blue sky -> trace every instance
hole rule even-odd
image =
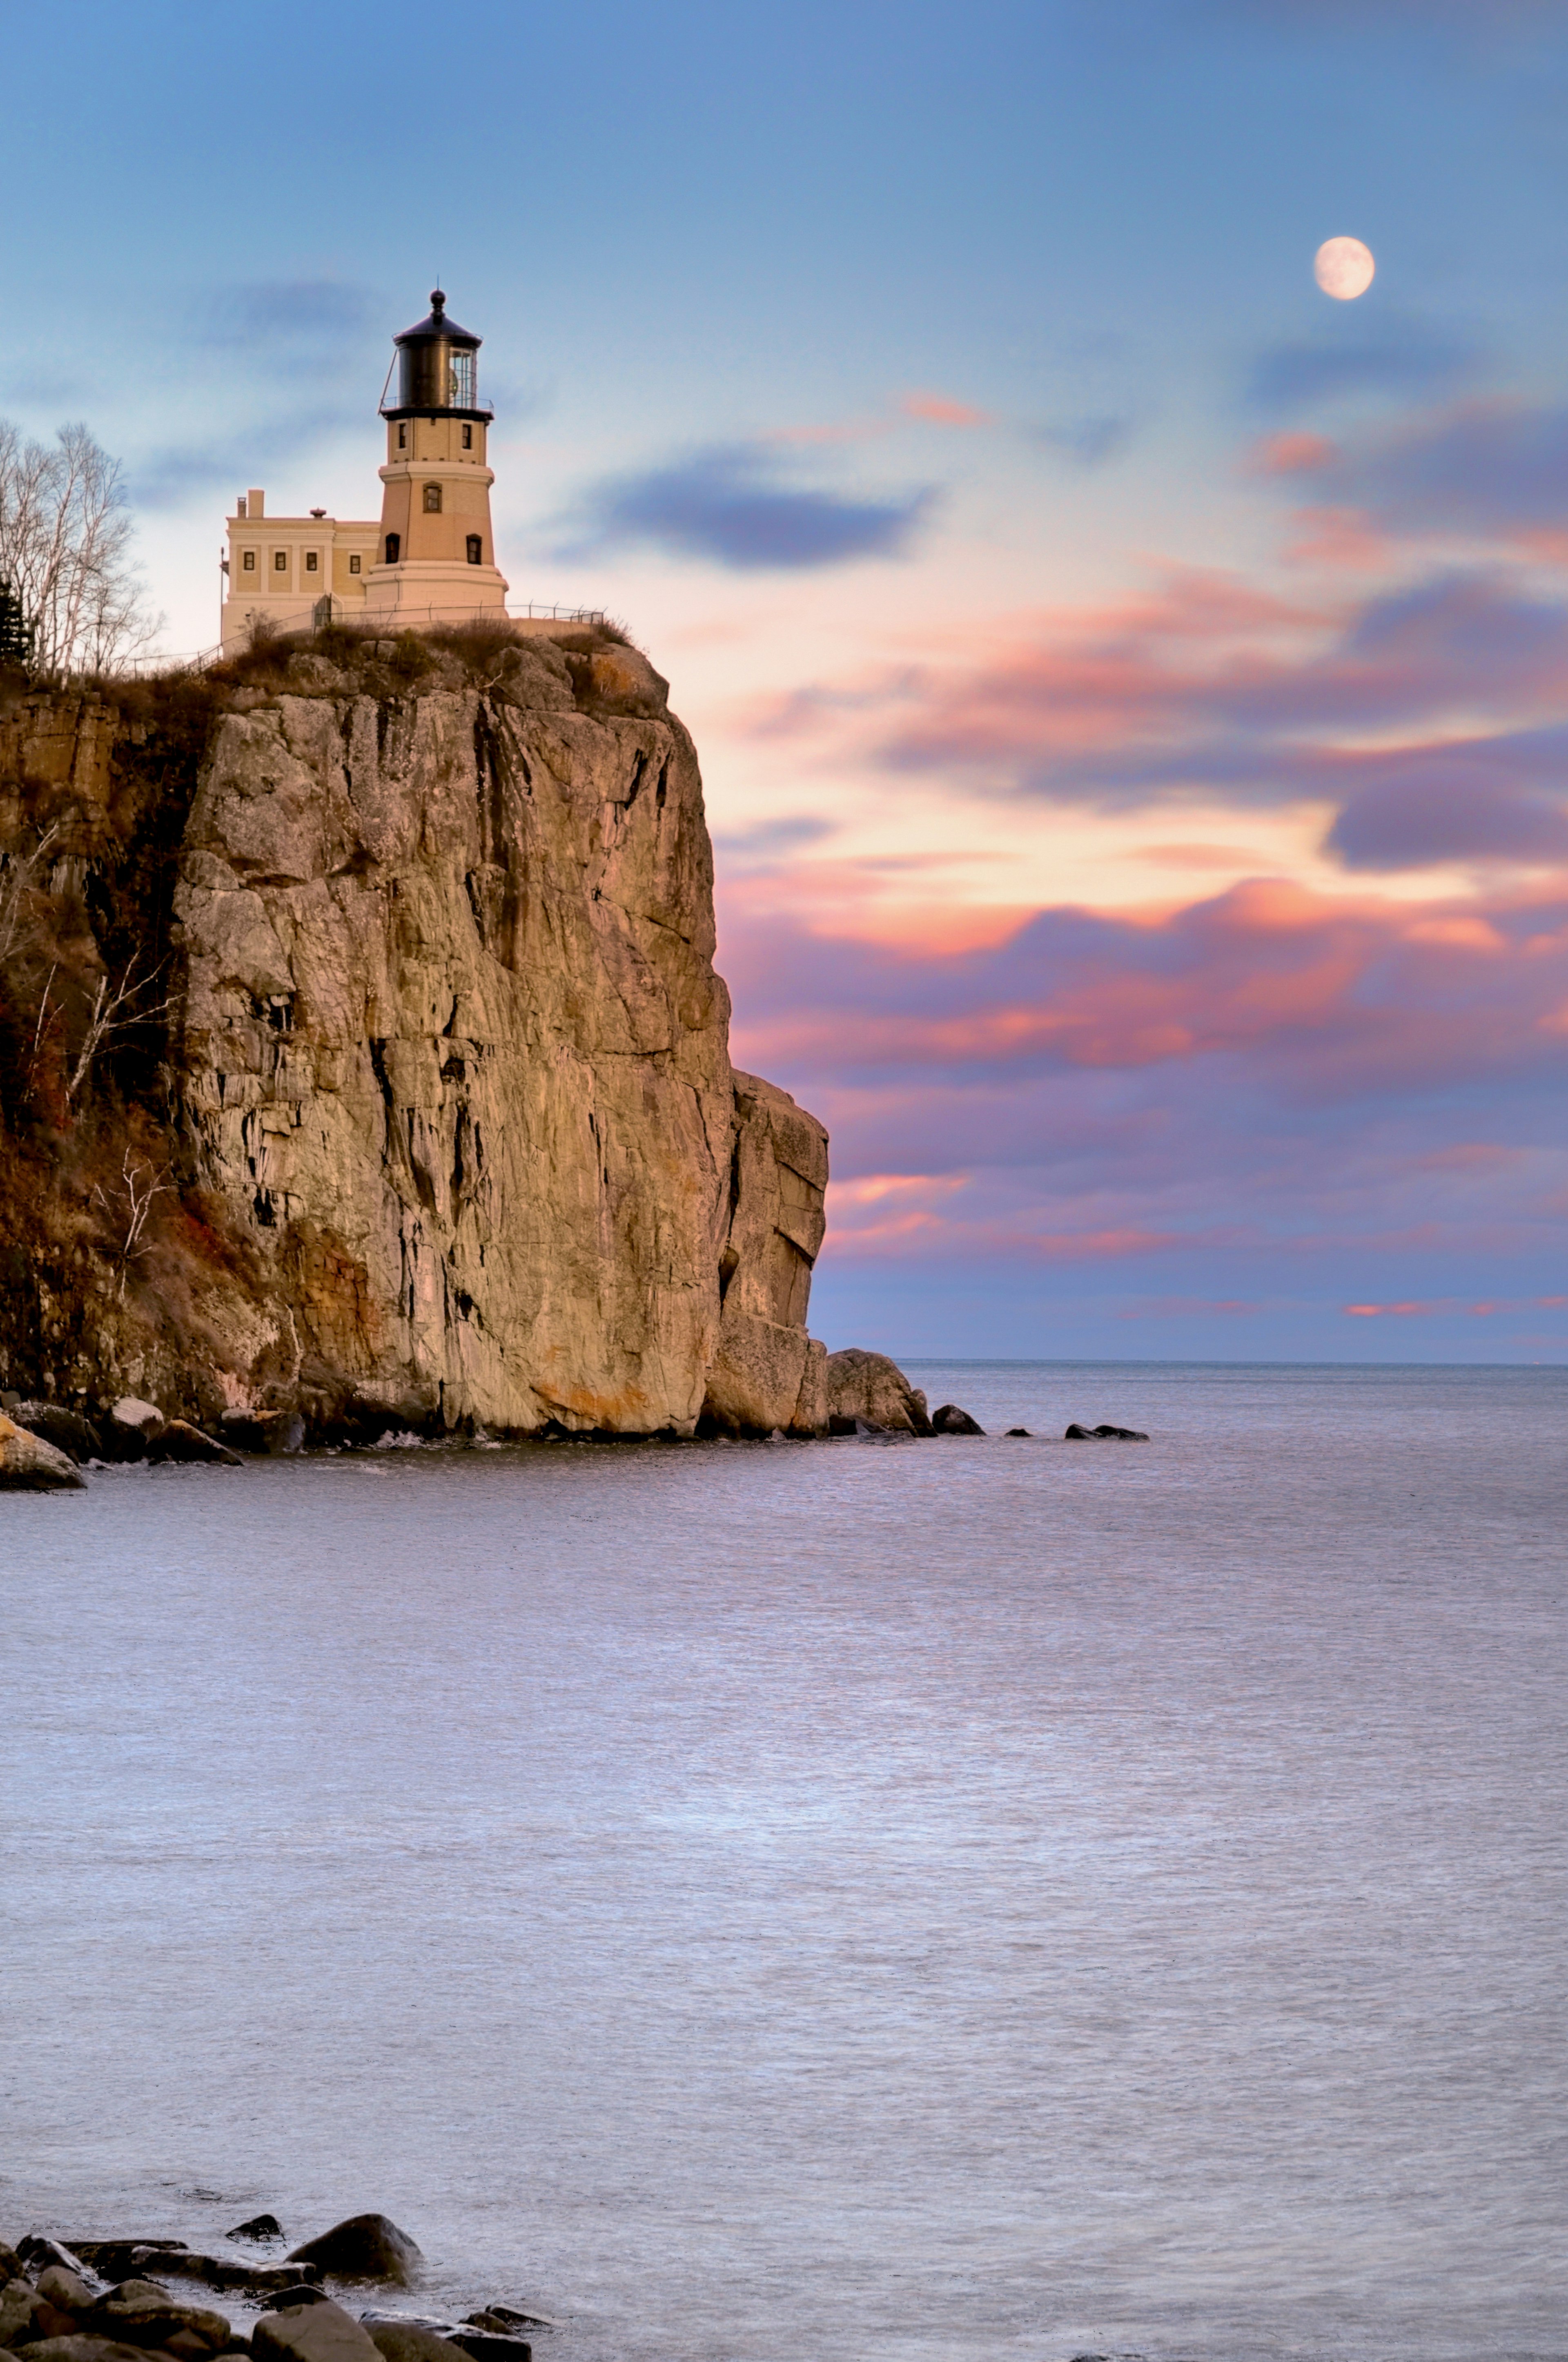
[[[1101,5],[600,8],[114,9],[68,4],[7,13],[1,108],[9,188],[0,412],[38,433],[80,415],[126,464],[149,583],[176,651],[214,639],[222,519],[237,489],[261,482],[275,510],[377,513],[378,399],[394,333],[442,277],[496,405],[497,543],[515,598],[602,604],[628,619],[698,736],[719,855],[722,962],[736,991],[737,1047],[832,1124],[835,1221],[816,1297],[822,1334],[904,1351],[1563,1360],[1567,1346],[1568,1062],[1568,6],[1399,0],[1101,0]],[[1376,253],[1372,291],[1336,305],[1311,281],[1314,248],[1343,232]]]

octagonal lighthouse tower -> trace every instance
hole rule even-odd
[[[508,584],[495,565],[486,446],[492,412],[478,403],[476,359],[482,340],[446,317],[444,293],[432,292],[430,315],[394,338],[399,379],[395,403],[381,403],[388,435],[387,464],[378,470],[384,491],[378,546],[366,576],[364,610],[367,622],[382,616],[400,628],[503,616]]]

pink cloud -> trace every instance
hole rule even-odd
[[[991,423],[989,414],[966,403],[936,393],[916,392],[902,396],[900,406],[905,414],[922,422],[961,427],[975,426]]]
[[[1345,1305],[1343,1309],[1348,1316],[1366,1319],[1391,1316],[1406,1317],[1429,1315],[1433,1308],[1429,1303],[1411,1301],[1385,1304],[1368,1303]]]

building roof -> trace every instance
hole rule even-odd
[[[477,350],[482,342],[480,337],[466,330],[444,315],[445,297],[444,292],[436,288],[431,294],[432,311],[425,318],[395,337],[394,344],[400,348],[409,345],[444,341],[455,346]]]

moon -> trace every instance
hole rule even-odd
[[[1339,301],[1354,300],[1363,294],[1372,282],[1376,269],[1375,258],[1362,240],[1350,237],[1335,237],[1324,242],[1316,252],[1313,270],[1317,284],[1324,293]]]

